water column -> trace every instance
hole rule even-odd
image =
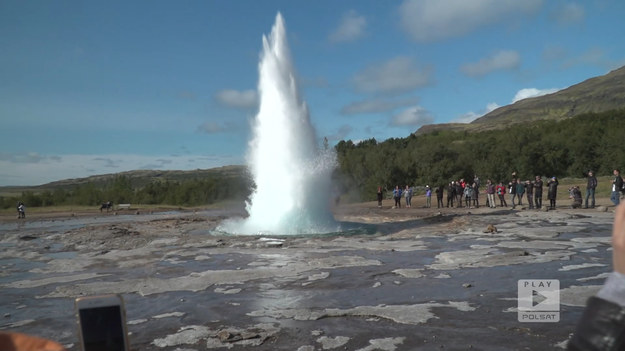
[[[305,234],[335,232],[339,229],[329,209],[331,171],[336,167],[336,156],[329,150],[320,150],[317,144],[315,132],[311,124],[307,107],[299,96],[294,71],[286,38],[286,30],[282,15],[278,12],[270,37],[263,36],[263,48],[260,59],[258,91],[260,99],[259,111],[253,123],[253,136],[249,143],[247,159],[256,187],[248,201],[246,207],[249,217],[241,221],[227,223],[220,229],[237,234]]]

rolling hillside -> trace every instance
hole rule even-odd
[[[560,120],[586,113],[596,113],[613,110],[625,109],[625,66],[603,76],[595,77],[552,94],[521,100],[509,105],[501,107],[467,124],[457,123],[424,125],[415,134],[426,134],[434,131],[447,130],[460,131],[464,130],[471,131],[479,131],[505,128],[516,123],[523,123],[542,120]]]
[[[144,186],[153,182],[163,182],[167,181],[180,182],[191,180],[203,179],[212,176],[219,176],[236,178],[244,175],[247,171],[246,166],[225,166],[223,167],[208,169],[200,169],[188,171],[172,170],[137,170],[110,174],[98,175],[82,178],[69,179],[57,181],[37,186],[14,186],[0,187],[0,195],[7,196],[20,194],[24,191],[40,192],[60,189],[68,191],[83,185],[90,183],[97,187],[103,187],[113,182],[116,177],[122,176],[127,178],[132,182],[133,186],[139,188]]]

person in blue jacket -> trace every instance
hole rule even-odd
[[[393,195],[395,202],[395,208],[401,208],[401,203],[402,191],[397,184],[395,188],[393,191]]]

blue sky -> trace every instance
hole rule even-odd
[[[0,4],[0,185],[36,185],[56,180],[139,169],[202,169],[244,163],[250,128],[257,106],[258,64],[262,35],[269,33],[278,11],[284,16],[301,95],[307,103],[319,138],[327,137],[333,145],[341,139],[361,140],[371,138],[405,137],[425,123],[468,122],[497,107],[525,97],[553,92],[625,65],[625,45],[620,35],[625,32],[625,2],[618,0],[575,1],[517,0],[293,1],[26,1],[2,0]]]

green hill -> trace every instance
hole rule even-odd
[[[505,128],[518,123],[524,123],[543,120],[561,120],[588,113],[598,113],[613,110],[625,109],[625,66],[604,75],[593,78],[554,93],[538,97],[524,99],[509,105],[501,107],[469,123],[454,123],[426,125],[417,130],[416,134],[425,134],[435,131],[445,130],[456,131],[480,131]]]
[[[153,170],[139,170],[57,181],[38,186],[0,187],[0,208],[9,208],[15,205],[16,201],[23,201],[32,207],[72,204],[94,206],[106,201],[117,203],[165,204],[172,205],[204,205],[231,199],[244,199],[249,195],[252,182],[245,166],[226,166],[212,169],[185,171],[173,170],[169,171]]]
[[[126,177],[133,185],[133,187],[140,188],[154,182],[182,182],[192,180],[202,179],[216,176],[228,178],[236,178],[245,176],[248,169],[244,166],[225,166],[211,169],[199,169],[186,171],[176,170],[138,170],[116,173],[97,175],[81,178],[74,178],[56,181],[41,185],[35,186],[8,186],[0,187],[0,195],[5,196],[11,196],[18,195],[25,191],[38,192],[61,190],[70,191],[75,189],[83,185],[90,184],[98,188],[102,188],[113,182],[117,177]]]

